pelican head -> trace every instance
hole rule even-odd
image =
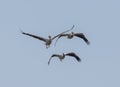
[[[64,57],[65,54],[66,53],[62,53]]]
[[[49,34],[48,38],[51,39],[51,36]]]
[[[65,57],[65,53],[63,53],[62,57],[63,55],[63,59]]]
[[[74,35],[74,32],[71,32],[72,35]]]

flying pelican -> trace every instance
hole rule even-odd
[[[45,38],[31,34],[23,32],[21,29],[21,32],[22,34],[30,36],[37,39],[45,42],[46,48],[49,48],[51,44],[54,39],[62,34],[67,32],[73,29],[74,28],[74,24],[71,29],[65,31],[53,37],[49,36],[48,35],[48,39],[46,38]]]
[[[63,53],[62,55],[58,54],[53,54],[50,58],[48,62],[48,66],[49,65],[52,58],[54,57],[58,57],[60,60],[61,62],[65,57],[66,56],[71,56],[75,58],[79,63],[81,60],[74,52],[69,52],[71,53]]]
[[[55,46],[59,38],[60,39],[62,37],[68,37],[66,38],[71,39],[75,36],[80,38],[83,39],[86,43],[87,44],[89,45],[90,43],[83,33],[76,33],[72,32],[69,34],[65,34],[63,33],[60,35],[58,37],[55,44]]]

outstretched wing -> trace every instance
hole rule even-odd
[[[80,38],[82,38],[89,46],[90,43],[83,33],[75,33],[74,35]]]
[[[59,55],[55,54],[53,54],[50,58],[48,62],[48,66],[49,65],[52,58],[55,57],[59,57]]]
[[[32,34],[26,33],[22,31],[21,32],[22,34],[27,35],[34,38],[41,40],[45,42],[47,40],[45,38],[38,36]]]
[[[74,28],[74,24],[71,29],[63,32],[56,37],[58,37],[54,45],[56,46],[57,41],[63,36],[68,36],[68,34],[63,34],[67,32],[68,32]]]
[[[69,56],[75,57],[78,62],[82,60],[78,57],[80,56],[78,56],[73,52],[71,52],[64,55]]]
[[[52,40],[59,36],[60,36],[65,33],[68,32],[74,28],[74,24],[71,29],[65,31],[53,37]]]

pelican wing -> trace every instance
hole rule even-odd
[[[49,65],[52,58],[55,57],[59,57],[59,55],[55,54],[53,54],[50,58],[48,62],[48,66]]]
[[[71,29],[65,31],[53,37],[52,40],[59,36],[60,36],[65,33],[68,32],[74,28],[74,24]]]
[[[73,34],[76,36],[83,39],[89,46],[90,43],[83,33],[75,33],[77,34]]]
[[[37,39],[41,40],[45,42],[47,40],[44,38],[39,36],[33,35],[28,33],[22,32],[22,34],[30,36]]]
[[[62,34],[58,36],[58,39],[62,37],[68,36],[70,34]]]
[[[51,56],[48,62],[48,66],[49,65],[52,58]]]
[[[70,34],[62,34],[60,35],[59,35],[56,41],[57,43],[58,39],[60,39],[62,37],[68,36]]]
[[[55,46],[57,44],[58,40],[62,37],[68,36],[70,34],[62,34],[60,35],[59,35],[55,43]]]
[[[75,57],[77,61],[81,61],[82,60],[78,57],[80,56],[78,56],[73,52],[71,52],[64,55],[69,56]]]

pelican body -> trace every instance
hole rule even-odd
[[[61,62],[66,56],[70,56],[73,57],[79,62],[82,60],[78,57],[80,56],[78,56],[73,52],[69,52],[71,53],[63,53],[62,55],[58,54],[53,54],[50,58],[48,62],[48,66],[49,65],[52,58],[55,57],[59,58]]]

